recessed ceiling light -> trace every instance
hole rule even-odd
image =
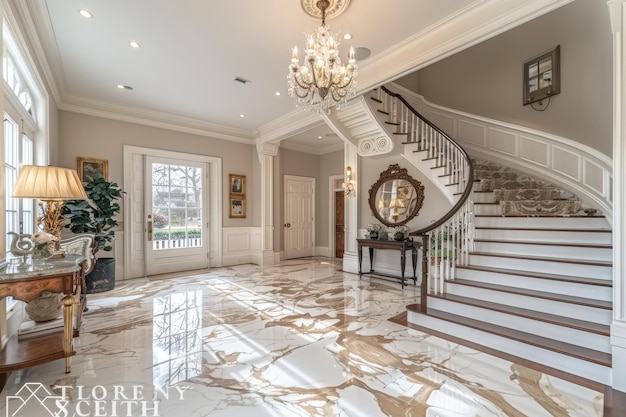
[[[141,46],[138,42],[134,41],[130,41],[129,44],[131,47],[136,48],[140,48]]]
[[[352,39],[352,35],[349,33],[345,33],[347,34],[343,34],[345,35],[343,36],[345,40],[349,40]]]
[[[323,138],[320,134],[317,138],[318,139],[322,139]]]
[[[276,91],[275,94],[275,96],[280,96],[281,95],[280,91]]]
[[[244,118],[246,116],[244,114],[240,114],[239,116],[240,118]]]
[[[82,17],[87,18],[93,18],[93,14],[88,11],[83,9],[79,9],[78,12]]]
[[[134,89],[130,86],[119,84],[117,86],[118,89],[128,90],[132,90]]]

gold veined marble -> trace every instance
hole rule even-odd
[[[70,375],[63,374],[54,363],[39,366],[11,375],[2,395],[0,408],[7,408],[6,395],[14,395],[26,382],[39,383],[58,395],[62,386],[83,387],[81,392],[104,396],[105,415],[112,415],[113,391],[142,385],[144,393],[154,393],[154,385],[171,391],[169,396],[157,393],[160,402],[152,415],[169,416],[254,417],[331,416],[354,417],[403,416],[438,417],[601,417],[603,394],[420,332],[387,320],[419,300],[419,288],[411,285],[402,289],[397,285],[342,272],[334,262],[321,259],[289,261],[267,268],[250,265],[214,269],[191,276],[153,281],[139,279],[118,283],[113,291],[90,296],[88,312],[84,314],[81,335],[75,342],[77,352]],[[79,390],[68,390],[68,411],[80,402]],[[143,415],[140,403],[133,405],[131,415]],[[126,415],[126,409],[118,408],[116,416]],[[81,412],[91,406],[88,397]]]

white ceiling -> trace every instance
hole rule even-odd
[[[297,0],[27,0],[29,13],[33,14],[33,26],[42,42],[55,86],[55,97],[61,109],[76,111],[132,115],[136,118],[179,126],[186,125],[205,132],[221,132],[225,137],[253,141],[262,131],[288,115],[298,114],[293,99],[287,95],[287,73],[293,46],[304,47],[304,32],[311,33],[321,22],[305,14]],[[391,80],[382,70],[368,72],[368,67],[392,55],[404,45],[446,25],[460,15],[483,9],[489,4],[542,4],[540,14],[568,0],[525,0],[517,3],[507,0],[354,0],[340,17],[326,21],[333,31],[352,34],[352,40],[341,42],[341,55],[345,58],[349,45],[371,49],[370,57],[359,62],[359,87],[370,87]],[[309,143],[319,135],[325,136],[330,130],[316,122],[305,129],[297,129],[295,136]],[[94,16],[86,20],[78,14],[79,8],[89,10]],[[326,137],[322,143],[335,145],[339,139]],[[128,41],[140,42],[142,48],[132,49]],[[251,81],[245,85],[235,81],[237,76]],[[133,90],[119,90],[117,84],[132,86]]]

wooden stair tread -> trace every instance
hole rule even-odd
[[[455,323],[478,330],[483,331],[514,340],[530,345],[580,359],[607,367],[611,367],[612,363],[612,358],[611,354],[590,349],[539,336],[500,326],[445,312],[429,308],[426,315]]]
[[[507,293],[544,299],[586,306],[596,308],[611,310],[612,308],[612,302],[605,301],[586,298],[546,292],[522,288],[513,287],[502,285],[485,283],[462,279],[456,279],[448,282],[452,284],[462,285]]]
[[[481,239],[475,238],[474,242],[494,243],[505,244],[522,244],[535,245],[556,246],[560,246],[580,248],[593,248],[608,249],[612,249],[612,244],[593,244],[583,243],[561,242],[554,242],[532,241],[515,240]]]
[[[476,214],[475,217],[486,218],[503,218],[508,217],[531,218],[546,218],[550,217],[559,218],[578,219],[601,218],[605,218],[605,215],[579,215],[575,214],[563,215],[554,215],[550,216],[548,215],[542,216],[527,214],[522,215],[518,214],[514,215],[490,214]]]
[[[583,232],[606,233],[612,233],[612,230],[606,229],[573,229],[551,228],[542,228],[539,230],[546,232],[571,232],[576,233]],[[508,227],[486,226],[477,226],[475,230],[499,230],[522,231],[534,231],[538,230],[537,228],[527,227]]]
[[[592,278],[569,276],[568,275],[552,274],[540,272],[516,270],[483,266],[467,265],[457,265],[456,269],[466,269],[487,272],[499,273],[509,275],[522,276],[526,277],[561,281],[607,287],[612,287],[612,281]]]
[[[588,260],[581,259],[561,258],[548,257],[538,256],[533,256],[497,253],[485,252],[471,252],[471,255],[496,257],[503,258],[526,260],[542,261],[555,262],[586,265],[597,266],[612,267],[612,261],[601,261],[588,259]]]
[[[465,297],[453,294],[444,294],[432,295],[428,296],[445,300],[473,306],[530,319],[584,331],[605,336],[610,336],[610,326],[562,316],[506,305],[496,303],[488,301]]]

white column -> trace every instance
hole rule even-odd
[[[359,159],[356,146],[352,143],[344,142],[344,176],[346,175],[345,170],[347,166],[351,166],[353,178],[355,181],[355,195],[351,197],[346,197],[344,219],[345,233],[344,231],[345,241],[343,264],[343,270],[347,272],[358,273],[357,239],[358,235],[358,212],[360,200],[362,196],[360,178]]]
[[[613,320],[611,325],[612,365],[612,385],[614,389],[626,392],[626,326],[626,315],[625,311],[626,297],[626,272],[622,258],[623,251],[626,247],[626,180],[626,147],[624,143],[626,139],[626,117],[623,113],[626,109],[626,68],[624,60],[626,56],[626,37],[624,30],[626,21],[625,8],[626,0],[611,0],[607,2],[610,12],[613,37],[613,51],[614,62],[613,81],[614,85],[613,116],[613,176],[614,180],[613,191],[614,200],[613,205]]]
[[[274,157],[277,155],[279,144],[267,143],[257,143],[257,151],[261,168],[261,266],[273,265],[276,263],[273,245],[274,241],[274,180],[273,176],[274,166]]]

